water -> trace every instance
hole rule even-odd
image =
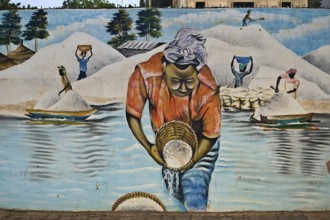
[[[162,180],[161,169],[148,155],[144,148],[138,144],[129,130],[125,117],[124,107],[119,104],[101,109],[89,122],[75,123],[56,123],[4,118],[0,119],[0,208],[48,210],[110,210],[117,198],[129,192],[142,191],[154,194],[160,198],[169,211],[184,211],[183,206],[169,195]],[[314,123],[292,129],[262,127],[249,122],[249,112],[223,112],[222,139],[220,154],[211,181],[209,201],[211,211],[260,210],[330,210],[330,177],[326,169],[325,162],[330,159],[330,115],[315,115]],[[144,128],[150,141],[154,139],[148,116],[142,118]]]

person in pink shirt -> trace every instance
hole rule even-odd
[[[279,76],[278,76],[275,89],[275,92],[278,93],[279,91],[278,87],[281,80],[281,79],[285,79],[285,88],[287,93],[291,93],[295,99],[296,97],[296,92],[300,84],[300,82],[299,80],[295,78],[297,71],[295,68],[290,68],[289,70],[283,73]]]

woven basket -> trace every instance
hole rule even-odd
[[[92,49],[92,45],[78,45],[78,49],[82,52],[86,52]]]
[[[156,146],[159,154],[161,158],[164,158],[163,153],[163,149],[168,142],[172,140],[180,140],[188,144],[192,149],[193,157],[198,147],[198,143],[196,135],[192,128],[187,124],[183,122],[177,121],[171,121],[162,125],[156,134],[156,138],[155,143]],[[169,169],[177,171],[184,169],[187,166],[191,165],[192,161],[192,159],[188,164],[182,167],[178,168],[166,167]]]
[[[112,207],[112,211],[119,211],[117,210],[121,204],[122,206],[123,204],[123,203],[129,200],[139,198],[145,198],[149,199],[154,202],[158,204],[163,210],[164,211],[166,211],[166,208],[160,199],[154,195],[146,192],[141,192],[137,191],[139,192],[134,192],[128,193],[124,195],[117,199],[115,203],[114,203]],[[128,210],[131,211],[141,211],[139,210]]]

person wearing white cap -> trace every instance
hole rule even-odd
[[[154,55],[146,61],[137,65],[129,80],[126,101],[126,117],[130,128],[133,134],[140,143],[154,160],[163,167],[163,176],[166,165],[162,158],[158,154],[156,146],[148,140],[142,128],[141,119],[146,102],[148,101],[151,124],[155,134],[163,124],[174,120],[183,122],[191,126],[195,131],[198,141],[198,147],[193,158],[193,163],[182,170],[177,181],[173,181],[171,187],[167,181],[166,184],[167,188],[176,189],[172,195],[185,205],[187,210],[198,211],[206,210],[208,206],[208,191],[212,173],[217,159],[220,145],[221,105],[218,87],[210,69],[205,63],[207,56],[204,44],[206,40],[198,31],[191,29],[180,29],[176,36],[167,46],[163,51]]]

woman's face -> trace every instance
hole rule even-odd
[[[170,93],[176,96],[180,96],[181,97],[190,95],[198,83],[198,75],[196,69],[191,65],[184,69],[180,69],[173,64],[167,64],[165,68],[165,81]]]

